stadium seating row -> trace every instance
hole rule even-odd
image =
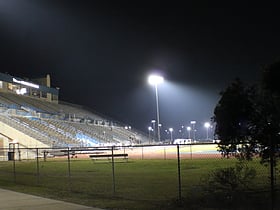
[[[12,127],[41,142],[50,147],[60,147],[64,146],[71,147],[110,145],[127,145],[142,142],[142,143],[148,140],[145,135],[142,135],[130,129],[126,129],[122,126],[90,111],[80,106],[63,102],[55,103],[44,101],[40,99],[4,92],[0,92],[0,121]]]

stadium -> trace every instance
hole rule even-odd
[[[20,78],[7,74],[0,73],[0,145],[1,148],[9,148],[9,151],[3,150],[0,154],[1,160],[12,159],[15,154],[10,151],[18,151],[14,148],[22,148],[22,152],[21,157],[34,158],[37,154],[29,151],[28,156],[23,153],[25,148],[42,148],[46,149],[59,148],[83,148],[107,146],[125,146],[148,142],[148,137],[144,134],[109,118],[105,117],[79,105],[69,103],[59,100],[59,89],[51,87],[51,79],[49,74],[43,78],[31,79],[33,80]]]
[[[107,209],[185,209],[190,206],[197,210],[206,205],[216,207],[224,201],[216,199],[220,188],[213,194],[213,189],[209,184],[206,180],[210,180],[216,170],[222,170],[227,166],[231,170],[239,170],[238,160],[234,158],[222,158],[215,143],[199,143],[178,139],[171,144],[151,144],[150,137],[139,131],[82,106],[59,100],[59,89],[51,87],[51,79],[49,74],[45,77],[31,80],[0,73],[0,159],[1,163],[0,183],[2,187],[18,191],[90,206],[96,206]],[[249,186],[256,191],[243,191],[253,197],[244,203],[252,206],[263,197],[269,195],[268,182],[269,172],[265,165],[260,164],[257,157],[247,165],[253,168],[256,175],[255,179],[250,179]],[[268,204],[269,199],[265,199],[259,208]],[[236,202],[237,197],[228,203],[227,207]],[[227,192],[228,188],[222,186],[223,192]],[[247,174],[247,167],[246,170],[240,172]],[[210,186],[210,194],[206,189]],[[238,186],[243,190],[243,184]],[[201,202],[202,198],[206,202]]]

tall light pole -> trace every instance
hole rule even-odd
[[[154,120],[151,120],[151,122],[153,126],[153,140],[154,142],[156,136],[155,133],[156,135],[155,130],[155,126],[156,120],[152,119]]]
[[[190,126],[187,127],[188,134],[188,138],[191,139],[190,134],[191,130],[192,130]]]
[[[162,124],[160,122],[158,125],[159,129],[158,130],[160,134],[160,138],[161,136],[161,132]]]
[[[173,138],[172,134],[173,132],[173,128],[169,128],[170,134],[171,142],[173,142]]]
[[[195,141],[195,130],[196,132],[195,127],[196,121],[192,120],[194,121],[190,121],[191,125],[192,125],[193,135],[193,141]]]
[[[155,87],[156,101],[157,120],[157,130],[158,138],[158,142],[160,142],[160,125],[159,127],[160,122],[159,111],[159,107],[158,90],[158,85],[164,81],[164,78],[162,76],[156,75],[150,75],[148,78],[148,80],[149,84],[153,85]]]
[[[150,126],[148,127],[149,137],[149,145],[151,142],[151,137],[150,132],[154,129]]]
[[[205,122],[204,125],[204,126],[206,129],[207,137],[207,141],[208,139],[208,135],[210,124],[209,122]]]

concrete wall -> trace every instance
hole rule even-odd
[[[27,135],[20,131],[13,128],[13,127],[9,126],[2,122],[0,122],[0,146],[5,149],[4,150],[0,155],[0,160],[8,160],[8,153],[11,143],[19,143],[13,146],[15,146],[15,151],[17,154],[19,148],[49,148],[49,146]],[[27,159],[23,157],[28,157],[32,159],[35,158],[35,152],[29,149],[28,156],[22,153],[21,157],[25,159]],[[18,155],[16,154],[15,153],[15,157],[17,160]],[[26,149],[21,151],[23,152],[23,151],[27,152],[27,150]]]

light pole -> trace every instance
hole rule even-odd
[[[207,138],[206,138],[208,141],[208,135],[210,124],[209,122],[205,122],[204,125],[205,129],[206,127]]]
[[[195,141],[195,127],[196,121],[192,120],[194,121],[190,121],[191,125],[192,125],[193,135],[193,141]]]
[[[190,133],[192,129],[191,128],[189,125],[187,128],[188,134],[188,138],[191,139],[190,137]]]
[[[150,126],[148,127],[149,137],[149,145],[151,142],[151,137],[150,132],[154,129]]]
[[[154,141],[156,136],[155,133],[155,126],[156,120],[152,119],[154,120],[151,120],[151,122],[153,126],[153,141]]]
[[[153,85],[155,87],[156,101],[157,118],[157,130],[158,138],[158,142],[160,142],[160,128],[159,123],[160,125],[159,111],[159,107],[158,90],[158,84],[162,83],[164,80],[165,79],[161,76],[155,75],[150,75],[148,78],[148,80],[149,84]]]
[[[173,128],[169,128],[170,134],[171,142],[173,142],[173,138],[172,134],[173,132]]]
[[[159,129],[158,130],[160,134],[161,137],[161,132],[162,124],[158,124]]]

